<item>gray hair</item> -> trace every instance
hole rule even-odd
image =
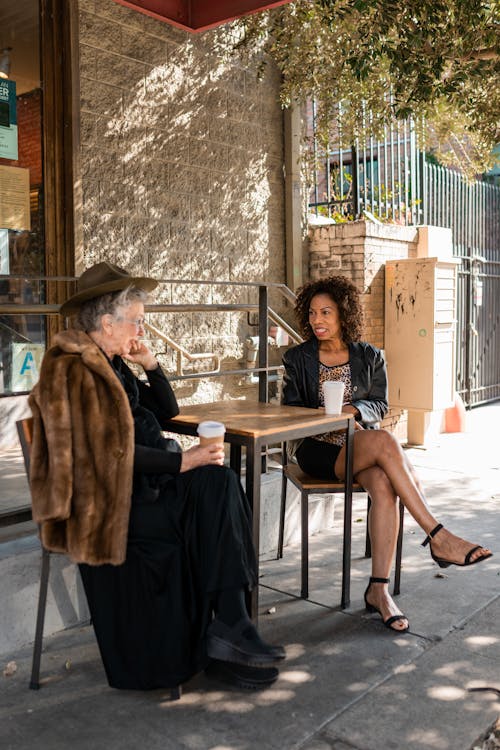
[[[135,303],[140,302],[145,303],[148,297],[147,292],[137,287],[130,286],[125,289],[118,292],[109,293],[84,302],[78,311],[77,320],[77,324],[79,328],[87,332],[95,331],[100,329],[102,316],[108,314],[115,316],[119,308],[126,308]]]

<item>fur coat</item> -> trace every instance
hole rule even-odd
[[[127,395],[105,355],[87,334],[73,329],[59,333],[54,339],[54,346],[46,352],[41,366],[40,377],[29,398],[34,420],[32,452],[30,466],[30,482],[34,520],[39,523],[42,543],[48,550],[67,553],[73,561],[97,565],[107,563],[120,564],[125,560],[132,487],[134,451],[134,423]]]

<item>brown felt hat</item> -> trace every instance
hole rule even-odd
[[[77,281],[77,293],[72,296],[61,305],[60,314],[69,315],[77,311],[84,302],[106,294],[123,290],[130,286],[137,287],[147,292],[155,288],[158,283],[155,279],[131,276],[127,271],[111,263],[105,261],[96,264],[83,272]]]

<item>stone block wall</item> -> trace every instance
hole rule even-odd
[[[384,298],[385,288],[384,265],[387,260],[411,257],[416,257],[418,240],[418,229],[414,227],[405,227],[393,225],[379,225],[364,220],[350,223],[311,228],[309,235],[309,272],[311,281],[337,274],[347,276],[360,289],[365,316],[364,339],[380,348],[384,349]],[[406,440],[406,413],[398,410],[391,409],[382,426],[393,431],[402,440]]]
[[[80,271],[104,258],[138,272],[165,279],[284,282],[285,275],[282,111],[278,102],[279,77],[275,69],[267,64],[263,80],[257,80],[256,64],[245,67],[239,58],[227,54],[231,41],[231,25],[201,34],[190,34],[108,0],[81,0],[80,7],[81,143],[84,251]],[[257,333],[240,313],[216,313],[210,316],[185,313],[169,316],[167,333],[191,352],[214,351],[222,355],[228,368],[242,366],[245,335]],[[165,284],[160,287],[155,299],[162,302],[257,302],[257,290],[240,287]],[[197,397],[196,385],[184,387],[185,396]],[[165,355],[168,369],[174,366],[174,354]],[[220,387],[213,382],[212,394],[220,397]],[[153,322],[165,325],[161,316]]]

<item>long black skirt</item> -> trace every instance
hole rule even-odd
[[[230,588],[252,588],[256,582],[256,564],[252,541],[249,506],[236,474],[226,467],[206,466],[178,475],[164,486],[157,501],[146,504],[132,504],[126,560],[123,565],[79,566],[100,651],[109,683],[113,687],[127,689],[151,689],[179,685],[207,664],[205,633],[212,616],[217,592]]]

